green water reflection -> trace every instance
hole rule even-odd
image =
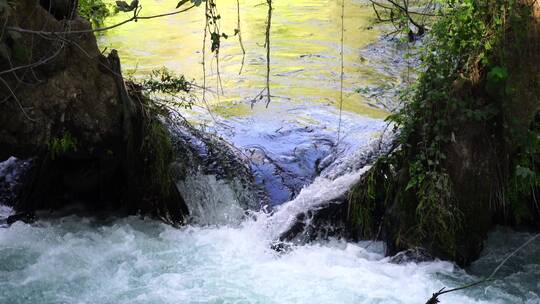
[[[274,1],[271,34],[271,84],[273,100],[292,102],[315,102],[339,106],[339,95],[341,10],[340,1],[332,0],[297,0],[293,1]],[[101,46],[119,49],[125,71],[134,73],[135,77],[141,76],[158,67],[165,66],[202,84],[202,43],[204,28],[204,8],[199,7],[182,14],[163,18],[129,23],[105,33],[99,40]],[[208,94],[208,100],[214,111],[224,116],[241,116],[250,114],[250,101],[265,87],[266,55],[264,46],[267,17],[267,7],[264,1],[241,1],[241,27],[246,53],[244,71],[239,75],[242,58],[242,52],[236,36],[222,41],[220,56],[220,70],[225,95],[218,97],[214,94]],[[368,101],[353,90],[369,85],[376,86],[391,82],[397,82],[398,78],[379,73],[359,54],[362,48],[378,39],[380,32],[371,28],[373,17],[371,6],[362,1],[346,0],[344,55],[345,59],[344,110],[374,117],[385,117],[387,113],[367,105]],[[218,6],[221,17],[221,30],[232,35],[237,27],[237,0],[219,0]],[[142,15],[153,15],[173,10],[178,0],[142,0]],[[207,54],[207,86],[216,92],[217,81],[215,63]],[[121,13],[107,20],[107,26],[131,17],[130,13]]]

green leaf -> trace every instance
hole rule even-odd
[[[506,68],[498,66],[495,66],[488,72],[487,77],[486,90],[492,94],[499,95],[502,93],[504,93],[505,83],[508,77],[508,72]]]
[[[498,66],[494,66],[489,72],[487,76],[488,80],[488,81],[492,82],[499,83],[505,80],[508,76],[508,72],[506,68]]]
[[[182,0],[179,2],[178,3],[176,7],[177,8],[181,7],[181,6],[190,1],[191,0]]]
[[[134,0],[130,3],[132,4],[127,4],[127,2],[123,1],[116,1],[116,5],[119,11],[125,12],[129,12],[132,11],[138,7],[139,2],[138,0]]]

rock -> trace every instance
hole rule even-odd
[[[31,66],[33,68],[19,68],[17,72],[1,75],[6,83],[0,86],[0,99],[7,101],[0,104],[0,161],[12,156],[24,158],[45,153],[54,139],[61,139],[67,134],[77,141],[77,153],[96,155],[110,150],[117,151],[121,148],[117,139],[122,137],[122,118],[123,112],[114,78],[107,60],[99,51],[93,32],[67,36],[69,43],[30,33],[21,33],[14,31],[7,31],[5,37],[0,43],[0,47],[7,51],[1,54],[10,54],[9,60],[0,56],[0,71],[8,70],[12,67]],[[41,31],[90,30],[91,26],[89,22],[79,17],[66,21],[58,21],[34,0],[22,0],[17,2],[17,9],[12,9],[0,17],[0,21],[8,27],[18,27],[31,30]]]
[[[289,242],[293,241],[300,244],[316,240],[326,240],[333,237],[350,239],[350,236],[346,227],[346,220],[347,206],[344,202],[345,198],[341,201],[332,201],[319,207],[297,215],[293,225],[283,232],[279,237],[279,242]]]
[[[40,5],[56,18],[58,20],[69,19],[73,19],[77,14],[78,0],[40,0]]]
[[[291,251],[292,251],[292,244],[285,242],[273,242],[270,247],[270,248],[278,253],[282,254],[283,253],[287,253]]]
[[[389,262],[395,264],[414,263],[429,262],[434,260],[434,257],[426,250],[422,248],[414,248],[404,251],[400,252],[394,256],[390,258]]]
[[[0,161],[12,156],[20,158],[35,157],[34,165],[28,174],[21,197],[14,207],[19,212],[32,212],[43,209],[56,210],[77,202],[92,211],[153,215],[173,224],[182,223],[187,212],[184,201],[173,183],[170,168],[174,155],[167,129],[162,124],[159,115],[151,110],[151,102],[142,94],[140,86],[123,82],[119,57],[114,49],[107,58],[100,52],[89,22],[77,16],[66,18],[66,7],[76,5],[76,1],[50,0],[56,17],[43,8],[38,0],[20,0],[15,9],[9,9],[0,16],[0,22],[10,28],[19,28],[40,32],[68,32],[61,35],[40,34],[10,30],[6,31],[0,44],[0,71],[5,71],[0,86],[0,114]]]
[[[36,219],[34,214],[30,212],[26,212],[24,213],[20,213],[13,215],[9,216],[6,220],[6,222],[9,226],[10,225],[18,221],[21,221],[25,223],[33,223]]]
[[[249,159],[239,151],[223,140],[213,135],[198,130],[186,123],[182,124],[171,122],[168,126],[173,135],[172,140],[176,155],[172,167],[176,186],[182,196],[186,199],[191,219],[198,224],[229,224],[240,223],[245,216],[247,211],[258,211],[269,202],[265,191],[255,183],[255,179],[252,173]]]

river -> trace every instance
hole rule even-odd
[[[371,241],[352,243],[334,239],[293,246],[290,251],[279,253],[270,248],[276,234],[297,210],[339,194],[358,178],[364,168],[351,168],[346,161],[357,161],[356,152],[365,150],[385,129],[386,107],[392,106],[392,95],[380,93],[408,82],[407,62],[392,41],[380,39],[382,28],[372,27],[373,17],[370,6],[359,0],[346,0],[344,52],[345,70],[343,103],[340,110],[340,2],[331,0],[274,1],[271,31],[271,101],[267,109],[265,99],[251,102],[265,86],[266,62],[264,43],[267,14],[265,2],[240,1],[242,36],[246,51],[245,66],[239,76],[242,53],[235,36],[223,41],[220,54],[220,70],[224,93],[218,97],[215,59],[207,58],[208,108],[200,99],[192,110],[182,112],[192,123],[220,136],[242,151],[260,151],[272,162],[252,167],[259,181],[266,189],[271,203],[277,210],[273,217],[259,211],[239,222],[200,225],[196,223],[177,229],[157,221],[140,217],[104,218],[43,214],[35,224],[18,223],[0,228],[0,303],[224,303],[425,303],[432,293],[444,287],[457,287],[487,276],[504,257],[529,238],[531,234],[514,232],[501,228],[491,233],[481,258],[465,270],[445,261],[394,263],[384,255],[384,244]],[[98,37],[101,47],[119,48],[125,74],[139,78],[162,65],[202,84],[201,49],[205,15],[199,7],[181,15],[127,24]],[[466,290],[441,296],[442,303],[540,303],[540,244],[536,242],[510,260],[498,273],[494,281]],[[232,33],[237,26],[236,1],[224,0],[218,2],[223,32]],[[168,12],[177,2],[168,0],[142,0],[142,16]],[[9,181],[16,179],[17,168],[11,160],[0,164],[0,178]],[[317,162],[330,158],[334,163],[318,177]],[[128,14],[120,14],[107,21],[108,25],[130,18]],[[0,221],[12,212],[10,208],[0,205]],[[222,192],[205,194],[219,197]],[[336,146],[339,128],[340,140]]]

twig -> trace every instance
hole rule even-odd
[[[155,15],[147,16],[138,16],[141,10],[136,10],[134,16],[119,23],[110,26],[92,29],[85,30],[65,31],[39,31],[21,28],[19,27],[7,27],[7,30],[12,31],[23,33],[35,34],[46,35],[51,35],[64,34],[66,35],[99,32],[110,30],[130,22],[141,20],[145,20],[170,16],[182,13],[187,11],[197,6],[195,5],[190,6],[190,7],[180,10],[172,12]]]
[[[4,85],[10,92],[20,109],[24,116],[29,120],[33,122],[37,121],[36,120],[32,118],[27,114],[18,98],[17,97],[7,82],[1,77],[0,76],[0,80]]]
[[[0,76],[6,74],[14,72],[20,70],[28,68],[32,68],[41,65],[45,64],[53,59],[60,54],[63,48],[63,46],[59,48],[58,49],[54,54],[49,57],[40,60],[36,62],[21,66],[14,67],[10,69],[2,71],[0,71]]]
[[[239,0],[237,0],[237,26],[239,42],[242,52],[242,59],[241,66],[239,71],[239,75],[241,74],[244,66],[245,62],[246,53],[242,38],[241,24],[240,15],[240,5]]]
[[[202,57],[203,79],[203,88],[202,99],[204,104],[212,119],[216,124],[218,122],[212,112],[207,100],[206,99],[206,46],[207,34],[209,26],[208,21],[209,16],[208,13],[208,1],[206,1],[205,4],[205,18],[206,22],[205,23],[203,40],[202,53]],[[217,92],[217,93],[219,97],[219,92]]]

